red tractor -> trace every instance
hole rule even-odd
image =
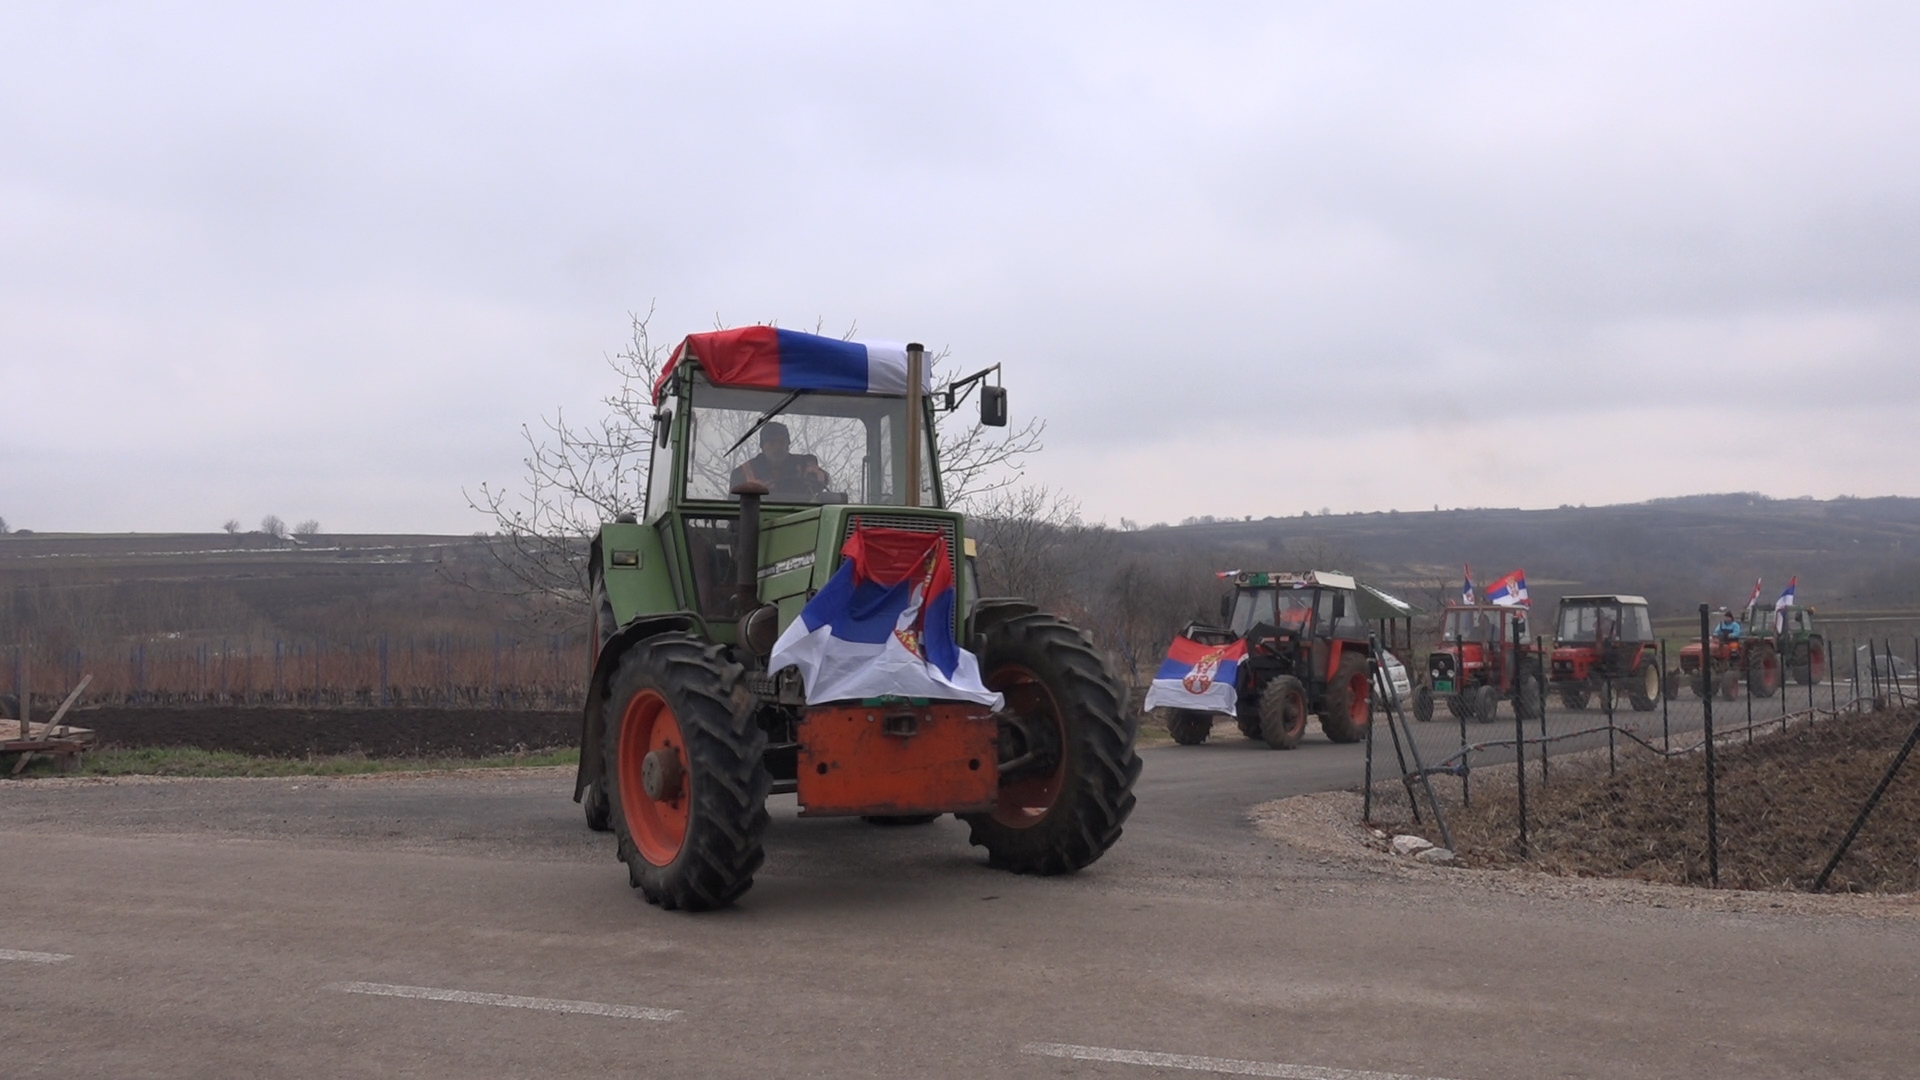
[[[1773,633],[1773,611],[1749,607],[1744,633],[1738,636],[1717,628],[1709,641],[1709,662],[1703,665],[1701,642],[1691,642],[1681,648],[1679,678],[1691,686],[1696,697],[1703,699],[1716,693],[1724,699],[1735,699],[1743,683],[1752,696],[1762,698],[1772,697],[1782,686],[1782,666],[1778,640]],[[1824,651],[1822,647],[1820,667],[1824,668]]]
[[[1583,709],[1608,685],[1624,691],[1634,711],[1650,711],[1658,704],[1664,687],[1658,651],[1645,598],[1638,596],[1608,594],[1564,597],[1560,600],[1555,627],[1555,643],[1551,656],[1550,683],[1568,709]]]
[[[1525,720],[1540,717],[1544,698],[1536,651],[1527,639],[1527,608],[1518,606],[1449,604],[1443,616],[1441,645],[1428,655],[1427,680],[1413,691],[1414,718],[1425,723],[1433,718],[1436,699],[1443,700],[1453,717],[1492,722],[1502,699],[1511,702],[1516,715]]]
[[[1222,599],[1227,628],[1189,625],[1182,636],[1207,644],[1226,644],[1244,638],[1248,654],[1238,663],[1236,719],[1242,734],[1280,750],[1298,746],[1311,713],[1320,715],[1323,733],[1333,742],[1348,743],[1364,740],[1370,720],[1369,633],[1359,606],[1356,580],[1349,575],[1324,571],[1236,573],[1233,592]],[[1203,742],[1211,729],[1212,715],[1195,710],[1172,710],[1166,724],[1177,742],[1186,746]]]

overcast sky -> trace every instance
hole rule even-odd
[[[946,347],[967,368],[1003,361],[1015,417],[1045,417],[1048,443],[1028,477],[1077,496],[1092,519],[1616,502],[1711,490],[1920,495],[1920,10],[1910,5],[1115,4],[954,5],[0,4],[0,517],[35,530],[212,530],[227,518],[318,518],[329,531],[473,531],[461,490],[518,475],[518,427],[559,409],[590,418],[632,311],[654,305],[658,337],[759,320]]]

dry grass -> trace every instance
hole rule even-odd
[[[1704,755],[1693,754],[1667,760],[1643,751],[1622,754],[1618,775],[1608,776],[1605,752],[1553,760],[1549,785],[1540,787],[1538,764],[1530,766],[1527,792],[1530,852],[1520,855],[1512,767],[1490,768],[1474,773],[1472,807],[1459,806],[1459,786],[1445,777],[1435,778],[1460,860],[1466,866],[1534,869],[1564,875],[1614,877],[1687,885],[1708,885]],[[1717,750],[1720,885],[1747,889],[1805,889],[1812,884],[1920,716],[1920,709],[1845,716],[1721,746]],[[1908,760],[1828,883],[1831,891],[1898,893],[1920,890],[1920,753]],[[1397,792],[1375,800],[1384,824],[1404,823],[1407,805]]]

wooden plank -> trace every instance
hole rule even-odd
[[[43,730],[42,737],[51,737],[54,728],[64,717],[91,681],[91,674],[86,674],[74,688],[58,708]],[[24,737],[27,733],[24,718],[21,733]]]

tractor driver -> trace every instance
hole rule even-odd
[[[1718,639],[1724,642],[1737,642],[1742,639],[1743,628],[1730,609],[1722,609],[1722,620],[1715,629],[1715,634]]]
[[[790,453],[790,430],[780,422],[768,422],[760,430],[760,453],[733,470],[731,478],[733,486],[749,480],[767,485],[769,491],[767,498],[776,501],[814,502],[827,490],[831,480],[812,455]]]

